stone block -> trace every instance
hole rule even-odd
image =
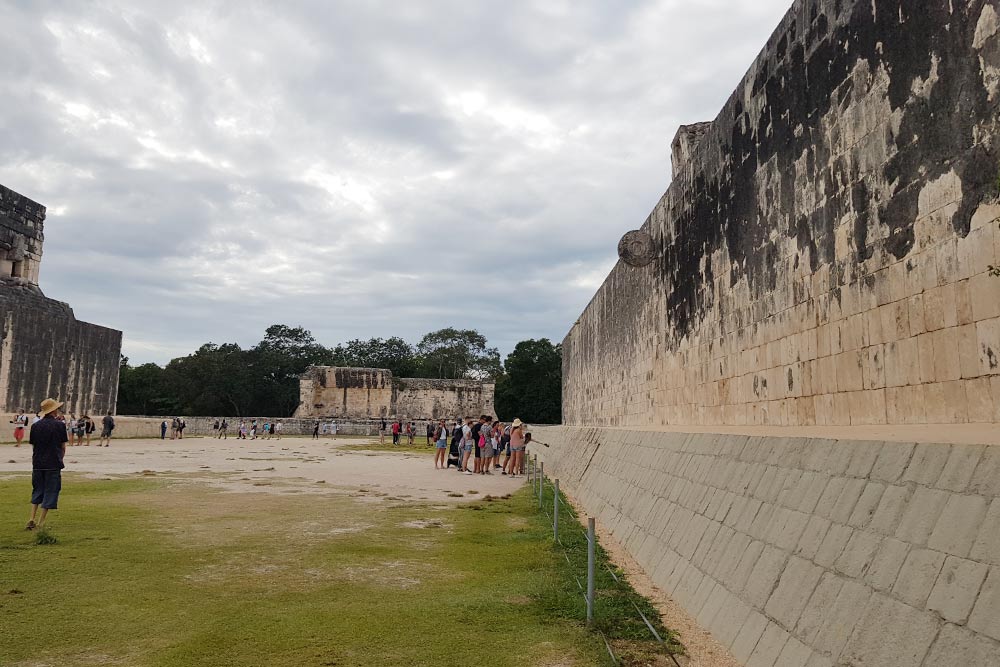
[[[744,588],[745,598],[749,603],[758,608],[763,608],[772,593],[788,559],[788,555],[780,549],[767,545],[756,562]]]
[[[752,655],[769,624],[773,625],[764,615],[755,611],[751,611],[739,630],[735,639],[729,647],[734,657],[742,663],[746,663]]]
[[[799,540],[795,553],[804,558],[813,559],[819,550],[831,524],[830,520],[817,516],[811,516]]]
[[[901,569],[910,551],[910,545],[892,538],[888,538],[883,541],[864,578],[876,589],[885,592],[890,591],[894,585]]]
[[[924,485],[932,485],[939,478],[951,452],[952,446],[934,443],[921,443],[916,446],[912,459],[902,479],[903,482],[913,482]]]
[[[730,579],[731,588],[734,590],[744,590],[757,563],[764,551],[765,545],[762,541],[753,541],[747,548],[740,558],[738,564],[734,570]]]
[[[968,620],[968,628],[988,636],[996,640],[1000,640],[1000,568],[991,565],[987,578],[980,591],[979,597]]]
[[[824,570],[806,560],[793,556],[781,574],[778,584],[764,608],[765,612],[788,630],[795,628],[797,622]]]
[[[988,571],[988,565],[951,556],[946,559],[927,603],[927,608],[937,612],[947,621],[958,624],[964,624],[972,609]]]
[[[886,488],[884,484],[877,482],[871,482],[865,485],[864,489],[847,522],[850,525],[856,528],[863,528],[868,525],[880,503],[881,498]]]
[[[904,512],[895,535],[900,539],[919,546],[926,544],[928,538],[949,499],[950,494],[940,490],[918,487]]]
[[[801,667],[806,664],[814,652],[808,647],[794,637],[789,636],[781,652],[775,662],[773,667]]]
[[[921,612],[881,594],[874,594],[870,600],[840,659],[854,665],[869,667],[919,667],[927,653],[938,632],[938,622],[932,614]]]
[[[852,528],[840,524],[832,523],[829,528],[816,554],[813,559],[817,564],[827,568],[831,568],[845,548],[853,532]]]
[[[977,339],[979,350],[980,375],[994,375],[1000,372],[1000,317],[976,322]]]
[[[926,549],[914,549],[909,552],[892,589],[892,593],[913,607],[923,608],[933,587],[936,582],[946,557],[943,553]]]
[[[759,640],[751,656],[746,662],[746,667],[773,667],[790,636],[787,632],[775,623],[769,623]]]
[[[970,553],[970,557],[974,560],[987,562],[996,565],[1000,565],[1000,499],[994,499],[991,504],[981,525],[978,534]]]
[[[986,500],[980,496],[968,496],[955,494],[950,497],[942,512],[928,541],[930,548],[961,557],[967,556],[977,536],[987,509]]]
[[[871,472],[871,479],[892,484],[899,480],[907,469],[916,447],[915,443],[906,443],[886,442],[882,446],[879,456]]]
[[[794,635],[809,644],[814,642],[836,601],[843,586],[845,580],[827,571],[822,576],[819,583],[814,590],[794,629]]]
[[[846,579],[843,584],[833,605],[827,611],[826,616],[813,643],[814,649],[835,656],[841,655],[854,630],[858,624],[862,614],[872,596],[871,590],[865,586]]]
[[[924,663],[928,667],[942,667],[954,665],[956,667],[992,667],[1000,664],[1000,643],[977,634],[967,629],[950,624],[945,624],[939,634]]]
[[[1000,446],[993,445],[985,447],[977,467],[972,476],[969,487],[970,492],[978,494],[994,496],[1000,495]]]
[[[847,576],[854,578],[859,578],[867,572],[880,548],[882,539],[875,534],[857,529],[851,536],[844,550],[835,562],[835,569]]]
[[[736,639],[741,629],[746,622],[751,612],[751,608],[735,596],[730,595],[729,601],[719,611],[711,623],[713,635],[723,646],[730,647]]]
[[[897,529],[899,521],[904,512],[912,494],[912,489],[904,486],[887,486],[884,491],[869,524],[869,529],[887,535],[893,535]]]

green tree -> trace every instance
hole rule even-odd
[[[487,338],[476,330],[461,330],[449,327],[425,335],[417,345],[416,350],[419,361],[419,372],[421,377],[456,379],[462,378],[489,379],[498,377],[502,372],[498,349],[487,346]]]
[[[384,368],[390,370],[395,377],[412,377],[416,374],[418,366],[413,347],[401,338],[391,337],[387,339],[375,338],[367,340],[354,339],[344,344],[338,345],[332,350],[331,365],[367,368]]]
[[[143,415],[162,414],[176,412],[179,407],[177,401],[171,397],[165,385],[165,373],[163,368],[153,363],[148,363],[135,367],[129,366],[127,357],[123,357],[123,364],[120,370],[117,410],[118,414]]]
[[[191,355],[173,360],[165,367],[166,389],[177,398],[180,408],[177,412],[189,415],[226,415],[245,416],[249,414],[254,394],[253,380],[246,353],[238,344],[228,343],[220,345],[208,342]]]
[[[291,327],[284,325],[273,325],[267,329],[263,340],[245,354],[253,389],[253,400],[250,411],[254,414],[280,416],[291,416],[299,402],[299,377],[310,365],[331,365],[334,360],[334,353],[317,342],[309,331],[301,327]]]
[[[519,342],[507,357],[504,366],[505,373],[497,379],[495,403],[499,417],[506,421],[519,418],[529,423],[559,424],[562,419],[561,408],[562,368],[561,345],[553,345],[547,338]]]

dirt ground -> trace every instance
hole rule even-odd
[[[182,440],[141,439],[112,441],[111,447],[75,446],[67,448],[64,473],[81,473],[90,478],[125,477],[140,476],[194,480],[226,490],[277,493],[334,493],[354,496],[367,494],[374,499],[388,497],[448,502],[468,501],[487,494],[502,495],[512,492],[524,483],[524,478],[509,478],[494,471],[493,475],[464,475],[453,469],[435,470],[430,446],[426,455],[344,449],[344,445],[357,445],[365,440],[328,437],[315,440],[304,438],[285,438],[281,440],[221,440],[210,438],[186,438]],[[5,445],[0,448],[0,474],[31,471],[31,447]]]

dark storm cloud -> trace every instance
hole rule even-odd
[[[613,264],[619,235],[640,225],[669,182],[669,141],[678,124],[712,119],[786,9],[789,0],[613,3],[319,2],[206,2],[134,3],[21,2],[0,4],[6,42],[0,70],[0,182],[49,206],[41,287],[51,296],[73,304],[78,317],[125,330],[125,352],[135,361],[165,361],[208,341],[252,344],[272,322],[304,325],[327,345],[356,337],[400,335],[413,341],[429,330],[451,325],[478,328],[505,352],[524,337],[561,339]]]

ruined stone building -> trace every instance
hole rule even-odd
[[[65,402],[65,412],[100,414],[115,409],[122,335],[120,331],[78,321],[68,304],[45,297],[38,285],[44,235],[45,207],[5,187],[0,186],[0,331],[0,412],[11,413],[21,410],[32,412],[45,397],[53,397]]]
[[[673,181],[641,226],[621,239],[619,261],[563,342],[563,426],[536,429],[534,455],[673,600],[681,605],[743,664],[759,667],[1000,666],[1000,278],[990,274],[1000,255],[1000,0],[796,0],[714,120],[680,128],[673,143]]]
[[[310,367],[300,379],[300,404],[295,414],[295,418],[333,418],[354,420],[390,418],[425,420],[494,414],[494,384],[490,382],[415,378],[396,378],[387,369],[328,367]]]

